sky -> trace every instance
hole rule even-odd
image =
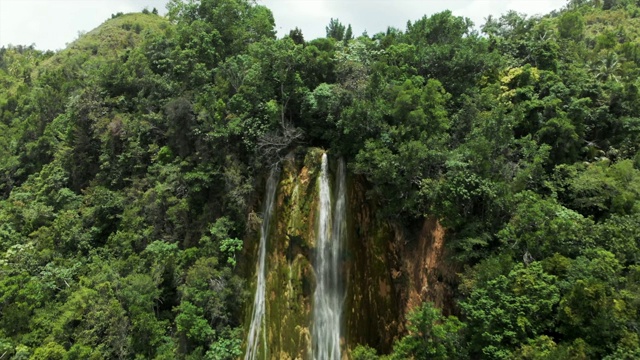
[[[370,35],[383,31],[390,25],[405,31],[407,20],[413,21],[428,15],[448,9],[455,15],[469,17],[477,25],[481,25],[489,14],[498,16],[512,10],[531,15],[548,13],[565,5],[566,1],[562,0],[449,0],[445,1],[427,0],[258,0],[259,4],[265,5],[271,9],[274,16],[279,37],[284,35],[297,26],[301,29],[306,40],[325,36],[325,27],[332,18],[337,18],[344,24],[351,24],[355,35],[360,35],[365,31]],[[28,45],[35,44],[36,48],[44,50],[59,50],[77,38],[79,33],[92,30],[118,12],[126,13],[140,11],[146,7],[150,10],[155,7],[162,14],[166,13],[165,6],[168,0],[0,0],[0,46],[12,45]]]

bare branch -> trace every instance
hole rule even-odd
[[[265,159],[270,166],[273,166],[283,160],[286,155],[287,150],[293,145],[300,142],[304,136],[304,132],[300,129],[295,127],[289,122],[283,122],[279,130],[265,134],[258,139],[258,145],[259,155]]]

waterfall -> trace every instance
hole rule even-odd
[[[314,296],[313,322],[312,329],[312,342],[313,358],[319,360],[339,360],[341,356],[340,348],[341,320],[343,300],[342,286],[340,279],[341,259],[341,251],[346,218],[346,178],[344,160],[339,161],[336,179],[335,208],[331,217],[332,207],[327,155],[323,153],[320,178],[318,228],[315,265],[316,273],[316,288]]]
[[[260,239],[257,269],[257,281],[247,346],[245,356],[245,360],[256,360],[260,351],[261,336],[262,334],[263,358],[267,358],[266,328],[264,330],[265,306],[266,266],[266,253],[267,241],[270,231],[270,227],[274,206],[279,174],[278,166],[272,167],[272,169],[266,185],[266,196],[264,205]]]

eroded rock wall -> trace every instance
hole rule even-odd
[[[313,291],[315,287],[315,280],[312,257],[315,247],[318,200],[317,184],[320,168],[321,150],[313,149],[304,154],[292,155],[283,165],[276,200],[277,211],[274,217],[274,231],[270,235],[267,250],[268,257],[267,290],[267,314],[266,318],[268,345],[271,359],[308,359],[311,342],[310,328],[312,309]]]
[[[402,287],[396,269],[401,266],[394,247],[396,232],[391,225],[377,216],[375,209],[366,199],[366,189],[362,178],[350,178],[349,205],[349,232],[346,258],[347,286],[347,295],[345,309],[346,336],[348,347],[352,348],[359,344],[367,344],[383,352],[388,352],[394,340],[402,330],[400,307],[397,300]]]
[[[368,344],[382,353],[390,353],[394,341],[404,334],[406,313],[425,301],[431,301],[448,313],[453,309],[453,299],[457,269],[449,264],[445,242],[445,231],[435,219],[426,219],[413,229],[402,228],[380,217],[375,206],[366,196],[367,185],[365,180],[357,176],[347,176],[347,238],[342,271],[346,289],[343,319],[343,358],[348,358],[349,350],[360,344]],[[322,149],[305,149],[292,154],[283,164],[276,196],[276,208],[267,246],[266,313],[267,339],[270,359],[310,359],[312,308],[315,279],[313,263],[316,240],[318,203],[318,181]],[[250,262],[255,251],[255,235],[245,241],[246,259]],[[335,178],[336,159],[330,157],[331,180]],[[252,279],[256,270],[251,271],[251,264],[246,264]],[[250,286],[255,287],[255,281],[249,281]]]

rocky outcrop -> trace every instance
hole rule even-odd
[[[459,270],[454,266],[454,262],[449,257],[449,253],[445,245],[445,230],[436,219],[431,218],[424,220],[418,236],[403,243],[402,256],[402,271],[406,281],[403,290],[402,314],[405,314],[426,301],[432,302],[446,314],[451,314],[454,309],[453,304],[454,290],[456,286],[456,277]]]
[[[427,219],[414,230],[402,228],[380,217],[375,206],[366,197],[366,181],[358,176],[348,176],[347,235],[342,272],[345,283],[344,328],[342,332],[343,358],[347,358],[350,349],[359,344],[368,344],[383,353],[389,352],[395,340],[405,333],[405,313],[425,301],[432,301],[446,313],[451,313],[456,269],[448,264],[445,242],[445,231],[435,219]],[[311,345],[311,323],[315,277],[313,262],[316,243],[318,200],[318,181],[322,149],[309,149],[292,154],[283,165],[276,197],[276,207],[267,246],[266,308],[267,346],[270,359],[308,359]],[[253,236],[244,241],[249,279],[254,277],[255,265],[251,268],[251,261],[257,251],[254,243],[257,236]],[[335,174],[336,161],[330,157],[330,171]]]

